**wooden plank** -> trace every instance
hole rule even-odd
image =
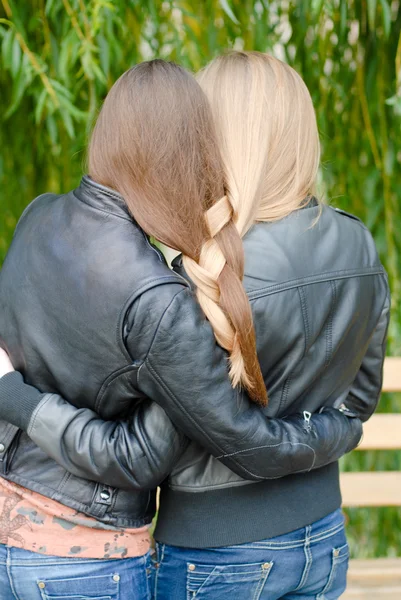
[[[384,392],[401,392],[401,357],[386,357],[384,365],[384,371],[383,388],[382,388]]]
[[[348,473],[341,473],[341,487],[344,506],[352,507],[363,506],[368,506],[372,507],[377,506],[401,506],[401,472],[374,472],[364,473],[356,472],[354,473],[350,472]]]
[[[395,582],[401,585],[401,558],[377,558],[373,559],[354,559],[350,561],[350,567],[348,577],[348,584],[371,585],[382,585],[389,581]]]
[[[401,558],[381,558],[364,560],[359,559],[350,561],[350,567],[348,575],[348,584],[346,593],[340,598],[343,600],[399,600],[401,597]]]
[[[364,435],[361,445],[356,449],[361,450],[375,449],[379,450],[394,449],[401,449],[401,413],[399,414],[375,414],[370,420],[364,424]]]
[[[393,586],[391,585],[379,588],[369,588],[358,586],[348,588],[346,592],[341,596],[341,600],[400,600],[401,596],[401,586],[397,585]]]
[[[391,559],[351,560],[348,578],[348,587],[341,600],[401,600],[401,559]],[[341,473],[341,484],[344,506],[401,506],[401,472],[370,472],[368,473]],[[401,414],[377,414],[364,427],[364,438],[358,450],[379,449],[401,449]],[[390,392],[401,392],[401,358],[386,358],[384,369],[383,391]]]

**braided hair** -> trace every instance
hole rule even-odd
[[[225,191],[224,169],[208,100],[196,80],[178,65],[160,60],[155,60],[138,65],[123,74],[110,91],[104,103],[93,132],[89,148],[89,174],[97,181],[116,190],[123,196],[132,215],[145,232],[171,248],[182,252],[185,266],[196,286],[199,302],[215,333],[217,341],[229,354],[230,374],[233,385],[243,385],[254,400],[262,405],[267,404],[267,393],[257,357],[255,335],[250,304],[242,284],[244,269],[244,254],[242,242],[235,222],[237,215]]]

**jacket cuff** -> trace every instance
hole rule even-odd
[[[43,398],[44,395],[35,388],[26,384],[22,376],[18,371],[7,374],[0,379],[0,419],[9,422],[27,432],[32,415],[36,408]]]

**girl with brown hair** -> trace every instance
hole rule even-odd
[[[113,539],[105,544],[93,536],[88,548],[74,540],[84,558],[72,558],[63,538],[38,550],[39,538],[24,549],[4,546],[4,587],[6,600],[16,591],[22,600],[39,589],[42,599],[79,594],[93,598],[145,598],[149,592],[145,568],[148,559],[133,541],[139,528],[149,524],[155,509],[154,488],[171,473],[169,485],[163,485],[157,540],[180,546],[219,547],[268,537],[324,517],[337,507],[336,460],[356,445],[361,435],[360,421],[331,407],[347,396],[350,371],[335,385],[308,387],[314,375],[309,353],[316,351],[318,334],[310,324],[308,342],[299,328],[298,306],[292,300],[277,301],[281,292],[293,290],[297,299],[308,292],[288,277],[289,261],[276,242],[276,257],[263,236],[244,258],[238,209],[235,205],[217,118],[217,138],[208,103],[198,84],[180,67],[155,60],[128,71],[112,88],[101,111],[90,143],[88,176],[74,192],[60,196],[49,194],[38,198],[23,215],[0,276],[0,341],[28,383],[3,358],[0,383],[0,436],[4,439],[2,476],[11,492],[27,501],[26,488],[72,510],[44,521],[54,541],[54,526],[64,522],[66,531],[81,525],[101,536],[112,530]],[[317,359],[315,367],[321,375],[332,364],[339,332],[333,325],[333,309],[325,313],[331,278],[316,273],[323,309],[316,316],[314,326],[329,330],[323,367]],[[143,232],[182,252],[186,266],[195,283],[201,310],[184,276],[171,272]],[[186,595],[181,568],[169,575],[168,546],[162,545],[157,592],[177,599]],[[365,299],[374,291],[378,300],[366,333],[373,330],[384,285],[381,266],[367,267]],[[261,592],[270,568],[266,562],[244,567]],[[297,353],[302,345],[307,364],[302,384],[290,385],[290,371],[303,363]],[[192,562],[186,567],[191,587],[203,571]],[[217,582],[229,593],[230,578],[216,565]],[[332,498],[320,506],[314,500],[328,484]],[[361,300],[354,279],[347,277],[356,300]],[[354,370],[364,351],[359,347],[350,369]],[[372,262],[376,256],[367,238],[359,238],[368,246]],[[124,539],[126,552],[119,553],[119,535]],[[51,514],[45,499],[41,505],[45,517]],[[232,386],[228,377],[227,356],[222,347],[228,351]],[[361,320],[368,312],[363,301],[360,307]],[[188,594],[199,595],[204,582]],[[274,283],[278,268],[284,281]],[[252,315],[256,324],[259,364]],[[274,292],[274,304],[264,305]],[[172,423],[193,440],[191,444]],[[267,405],[266,383],[271,397]]]

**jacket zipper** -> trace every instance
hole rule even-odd
[[[305,423],[304,428],[305,431],[309,433],[311,431],[312,427],[310,423],[311,418],[312,414],[308,411],[303,411],[304,423]]]

